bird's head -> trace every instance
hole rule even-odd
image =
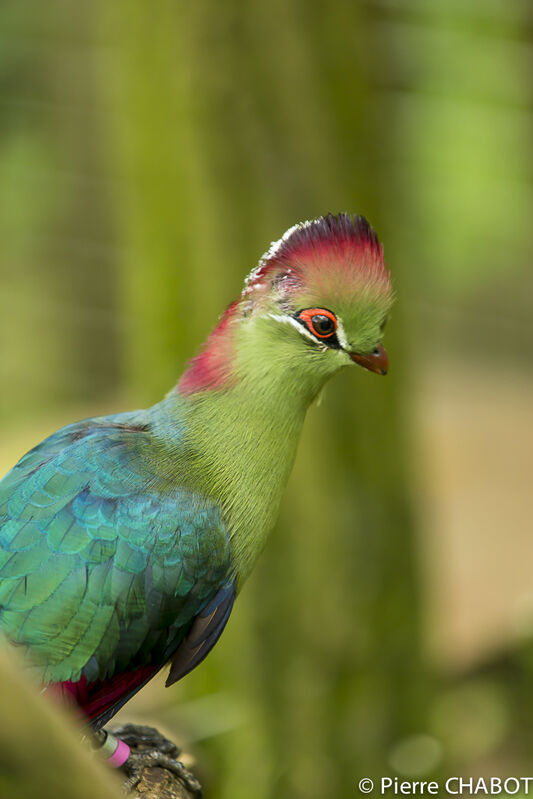
[[[383,330],[393,299],[389,273],[384,263],[382,248],[374,231],[362,216],[330,215],[296,225],[288,230],[281,239],[273,244],[247,279],[242,294],[227,310],[218,326],[211,335],[204,350],[192,363],[179,385],[179,390],[188,393],[205,388],[223,388],[251,364],[264,376],[274,370],[319,384],[343,366],[357,364],[380,374],[386,374],[388,366],[386,353],[382,344]]]

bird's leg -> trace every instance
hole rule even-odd
[[[145,770],[154,767],[160,767],[168,770],[181,780],[188,792],[197,797],[201,796],[201,785],[178,758],[181,751],[177,746],[162,735],[154,728],[146,726],[128,724],[113,729],[112,733],[105,731],[99,731],[105,734],[106,739],[101,748],[105,753],[107,747],[109,751],[114,750],[107,758],[111,765],[124,771],[127,777],[123,787],[126,792],[130,791],[137,786],[143,777]],[[126,757],[122,759],[125,753]]]
[[[93,748],[100,751],[105,758],[107,763],[114,768],[121,768],[126,762],[130,756],[131,752],[130,747],[122,740],[106,730],[102,729],[94,733],[92,737],[92,742]]]

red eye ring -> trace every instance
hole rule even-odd
[[[321,308],[311,308],[303,310],[299,313],[298,318],[304,322],[312,334],[321,339],[329,339],[335,334],[337,327],[337,320],[334,314],[329,310]],[[332,323],[329,329],[326,323],[319,326],[319,318],[325,322],[326,319]]]

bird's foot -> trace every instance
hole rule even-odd
[[[183,797],[193,796],[200,797],[202,792],[201,786],[197,779],[188,770],[179,759],[180,749],[172,742],[167,739],[153,727],[128,724],[113,729],[112,734],[125,743],[130,748],[130,754],[121,767],[127,778],[123,785],[124,792],[129,793],[143,782],[153,785],[154,781],[160,781],[149,771],[155,767],[165,769],[175,775],[182,784],[185,790]]]

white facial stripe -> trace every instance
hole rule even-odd
[[[318,343],[316,337],[311,334],[305,326],[298,322],[295,318],[291,316],[274,314],[269,314],[269,317],[275,320],[283,323],[287,323],[293,326],[298,332],[312,341],[316,344]]]
[[[337,317],[337,327],[336,332],[338,340],[343,350],[348,350],[348,342],[346,337],[344,331],[341,320]]]
[[[308,330],[306,326],[297,321],[294,317],[280,314],[269,314],[269,317],[277,321],[290,324],[300,333],[316,344],[321,344],[327,348],[327,344],[326,341],[321,341]],[[336,332],[338,340],[343,350],[348,350],[348,344],[342,325],[341,321],[337,318],[337,327]]]

